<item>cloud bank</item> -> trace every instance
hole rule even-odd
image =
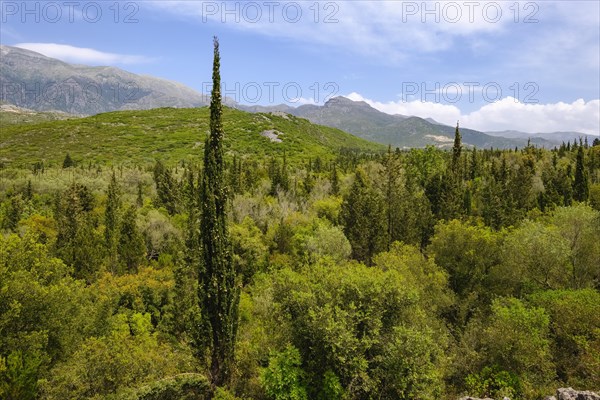
[[[571,103],[562,102],[547,104],[524,104],[512,97],[506,97],[493,103],[487,104],[475,111],[464,115],[457,106],[430,102],[414,101],[399,101],[381,102],[368,99],[357,93],[353,92],[346,96],[352,100],[365,102],[377,110],[390,114],[414,115],[424,118],[430,117],[444,124],[453,125],[459,120],[462,126],[486,132],[488,131],[516,130],[530,133],[568,131],[573,131],[600,136],[600,99],[586,101],[579,99]]]
[[[132,55],[128,55],[104,52],[90,48],[85,48],[68,45],[52,43],[18,43],[13,46],[40,53],[48,57],[55,58],[66,62],[90,65],[124,65],[144,63],[150,62],[152,60],[144,56]]]

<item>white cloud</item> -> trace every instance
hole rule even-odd
[[[598,52],[598,1],[546,1],[542,2],[520,1],[409,1],[379,0],[291,2],[193,1],[171,0],[145,3],[148,7],[186,19],[192,19],[202,24],[221,25],[231,29],[287,40],[307,43],[373,58],[391,65],[420,61],[418,56],[454,51],[456,55],[466,51],[490,57],[499,57],[506,52],[507,58],[502,60],[502,64],[513,62],[517,71],[520,65],[528,65],[533,61],[537,65],[559,64],[557,70],[574,62],[570,54],[584,54],[583,64]],[[558,45],[547,46],[557,34],[569,39],[569,34],[576,39],[586,37],[585,41],[573,40],[565,50]],[[568,52],[569,57],[564,57],[564,52]]]
[[[506,97],[496,102],[485,105],[473,112],[464,115],[457,106],[430,102],[414,101],[392,101],[384,103],[365,98],[357,93],[351,93],[345,97],[355,101],[364,101],[380,111],[390,114],[412,115],[424,118],[430,117],[441,123],[453,125],[460,119],[461,126],[482,131],[516,130],[531,133],[565,131],[573,131],[596,135],[600,135],[600,100],[591,100],[586,102],[582,98],[571,103],[531,104],[522,103],[511,97]]]
[[[508,14],[507,5],[492,1],[467,2],[421,1],[358,1],[279,2],[247,2],[234,1],[212,2],[184,1],[163,1],[149,2],[148,6],[186,18],[194,18],[201,23],[222,24],[234,29],[247,31],[263,35],[319,44],[326,44],[357,53],[379,55],[392,60],[403,59],[408,51],[433,52],[451,48],[456,37],[469,35],[475,37],[481,33],[501,31],[512,22],[512,17]],[[496,19],[498,11],[501,15]]]
[[[79,63],[89,65],[101,65],[134,64],[150,62],[151,59],[143,56],[133,55],[128,55],[104,52],[95,49],[78,47],[68,45],[51,43],[20,43],[13,46],[40,53],[49,57],[59,59],[66,62],[75,63]]]
[[[294,98],[287,101],[290,105],[294,107],[308,104],[313,105],[318,105],[319,103],[313,98],[312,97],[308,98],[300,97],[296,97],[298,98]]]
[[[600,99],[585,102],[582,98],[570,103],[561,102],[548,104],[524,104],[511,97],[507,97],[499,101],[486,105],[462,118],[465,125],[479,130],[508,130],[513,129],[531,133],[563,131],[573,131],[596,135],[600,135]]]
[[[432,118],[439,122],[450,124],[456,123],[456,120],[460,118],[461,114],[460,109],[453,105],[448,105],[431,102],[425,102],[417,100],[409,101],[400,100],[398,101],[391,101],[384,103],[365,98],[359,94],[354,92],[344,97],[357,101],[363,101],[378,110],[390,114],[399,114],[407,116],[418,116],[424,118]]]

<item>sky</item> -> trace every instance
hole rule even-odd
[[[155,76],[180,82],[204,93],[210,89],[212,66],[212,36],[218,36],[221,50],[221,73],[224,94],[243,104],[277,105],[322,104],[332,97],[341,95],[366,102],[383,112],[432,118],[443,123],[487,131],[517,130],[527,132],[574,131],[600,135],[600,1],[357,1],[61,1],[0,1],[0,43],[29,49],[67,62],[90,65],[112,65],[135,73]]]

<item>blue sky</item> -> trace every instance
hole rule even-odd
[[[514,129],[529,132],[569,130],[600,134],[600,5],[599,1],[429,1],[138,1],[4,1],[0,2],[1,44],[19,46],[70,62],[92,65],[113,65],[136,73],[152,75],[181,82],[201,92],[210,81],[213,34],[221,39],[222,77],[226,93],[241,103],[269,105],[287,102],[290,106],[311,103],[321,104],[333,95],[344,95],[356,100],[363,100],[384,112],[430,117],[450,125],[461,119],[461,125],[484,130]]]

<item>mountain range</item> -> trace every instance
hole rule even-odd
[[[558,143],[559,142],[571,142],[578,141],[581,139],[583,140],[587,137],[590,141],[599,136],[588,135],[578,132],[558,132],[547,132],[531,133],[527,134],[528,137],[533,138],[543,138],[552,142]],[[522,138],[524,134],[523,132],[511,130],[506,130],[504,131],[494,131],[486,132],[486,134],[493,136],[499,136],[507,138]]]
[[[137,75],[115,67],[93,67],[82,65],[69,64],[32,51],[14,47],[0,45],[0,100],[24,108],[39,111],[59,111],[79,115],[91,115],[109,111],[135,109],[148,109],[162,107],[194,107],[206,105],[208,98],[200,93],[179,83],[154,77]]]
[[[431,145],[442,148],[450,148],[453,144],[455,128],[436,122],[430,118],[426,119],[414,116],[392,115],[378,111],[365,102],[352,100],[339,96],[328,100],[323,106],[311,105],[304,105],[294,108],[284,105],[269,107],[252,106],[252,107],[238,106],[242,109],[253,112],[283,112],[307,119],[314,123],[337,128],[368,140],[400,148],[423,147],[427,145]],[[523,147],[527,145],[528,138],[520,137],[509,138],[494,136],[478,131],[461,127],[460,131],[463,144],[467,146],[475,146],[479,148],[506,148]],[[552,147],[556,144],[541,137],[532,138],[532,143],[539,146]]]
[[[0,101],[24,108],[43,112],[56,111],[78,115],[92,115],[109,111],[150,109],[162,107],[188,108],[208,105],[209,97],[179,83],[154,77],[137,75],[114,67],[94,67],[70,64],[24,49],[1,45],[0,50]],[[291,107],[287,105],[265,106],[250,106],[239,104],[229,99],[223,99],[226,105],[248,112],[283,113],[306,119],[313,123],[336,128],[371,141],[400,148],[422,147],[429,145],[444,148],[452,147],[455,127],[442,124],[430,118],[387,114],[377,110],[365,102],[351,100],[344,97],[336,97],[329,100],[323,105],[306,105]],[[575,132],[562,132],[529,134],[517,131],[483,132],[461,127],[463,145],[481,148],[509,148],[525,146],[529,140],[537,146],[554,147],[564,141],[573,141],[586,135]]]

